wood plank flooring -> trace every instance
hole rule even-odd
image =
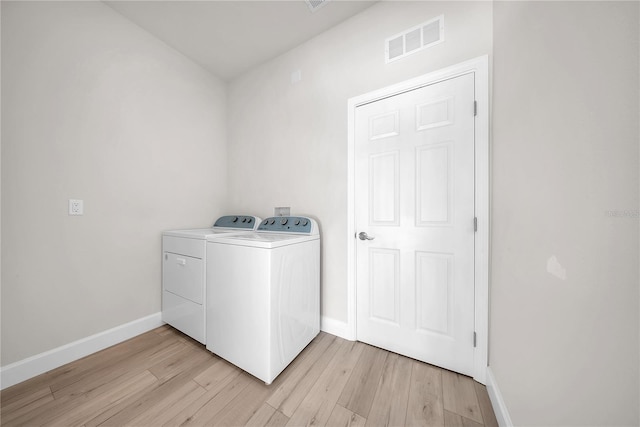
[[[168,326],[164,326],[1,391],[0,424],[4,426],[198,426],[206,425],[257,426],[498,426],[485,387],[467,377],[361,343],[347,341],[322,332],[275,381],[269,386],[209,352],[203,346]]]

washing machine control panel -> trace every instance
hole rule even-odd
[[[293,233],[300,233],[311,234],[313,228],[312,226],[313,220],[307,217],[289,216],[284,216],[280,217],[271,217],[267,218],[261,222],[256,231],[265,231]]]
[[[232,228],[241,229],[254,230],[257,222],[261,222],[259,218],[253,216],[237,215],[229,215],[227,216],[223,216],[217,219],[213,226],[216,227]]]

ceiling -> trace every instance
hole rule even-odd
[[[110,7],[221,78],[228,80],[299,45],[376,3],[372,0],[331,0],[312,12],[307,4],[301,0],[276,1],[270,0],[249,1],[239,0],[172,1],[154,0],[137,1],[103,1]]]

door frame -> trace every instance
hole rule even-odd
[[[475,96],[477,105],[477,113],[475,120],[475,212],[477,219],[477,230],[475,238],[475,295],[474,299],[475,317],[476,346],[474,350],[474,358],[473,379],[486,385],[486,373],[488,362],[488,323],[489,297],[488,288],[489,266],[489,90],[489,57],[485,55],[396,84],[348,99],[348,170],[347,245],[347,339],[357,340],[356,317],[356,271],[355,204],[355,110],[359,106],[465,74],[474,73]]]

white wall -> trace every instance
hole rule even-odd
[[[639,18],[638,2],[497,2],[494,6],[493,190],[490,364],[515,425],[638,425],[639,399],[639,276],[638,272],[639,144]],[[555,257],[566,275],[560,269],[549,272],[548,259]],[[630,211],[631,216],[611,216],[608,211]]]
[[[2,2],[2,366],[160,311],[160,231],[180,227],[207,226],[223,211],[226,192],[225,84],[99,2]],[[84,199],[85,216],[67,216],[67,199]]]
[[[229,197],[231,208],[264,216],[273,215],[273,206],[291,206],[293,213],[315,215],[320,223],[322,242],[322,314],[338,322],[347,322],[347,255],[346,251],[347,209],[347,100],[352,97],[491,52],[492,5],[488,2],[384,2],[375,5],[349,20],[291,51],[233,80],[228,87],[229,175]],[[441,14],[445,15],[445,42],[386,66],[384,59],[384,39]],[[301,70],[302,81],[292,84],[290,74],[296,70]]]

